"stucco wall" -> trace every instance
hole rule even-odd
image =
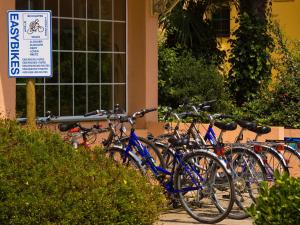
[[[15,117],[16,93],[16,82],[14,78],[8,78],[8,59],[7,36],[7,10],[11,10],[15,8],[15,0],[0,0],[0,26],[1,30],[0,35],[0,117],[6,117],[13,118]]]

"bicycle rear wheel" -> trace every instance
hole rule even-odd
[[[127,153],[126,152],[124,149],[115,146],[110,148],[109,148],[106,154],[107,154],[108,157],[113,160],[116,164],[125,166],[133,169],[139,171],[143,176],[145,172],[143,166],[142,168],[141,163],[137,156],[136,156],[132,153],[131,152]]]
[[[229,148],[225,153],[225,157],[229,168],[230,168],[235,188],[235,204],[232,209],[229,215],[229,218],[236,219],[244,219],[249,217],[248,213],[244,210],[249,207],[256,202],[256,198],[258,197],[260,188],[262,182],[266,180],[266,171],[261,159],[255,153],[248,149],[241,147],[236,147],[234,148]]]
[[[231,176],[222,162],[214,154],[204,150],[201,150],[186,154],[175,171],[174,179],[175,187],[178,191],[179,198],[181,203],[189,215],[196,220],[202,223],[216,223],[222,221],[229,213],[234,203],[234,187]]]

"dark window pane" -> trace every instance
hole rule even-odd
[[[27,81],[27,79],[25,78],[17,78],[16,81],[16,83],[26,83]]]
[[[42,10],[44,9],[43,5],[43,1],[41,0],[30,0],[30,9],[33,10]]]
[[[88,54],[88,83],[99,83],[99,54],[97,53],[90,53],[92,54]]]
[[[88,88],[88,111],[92,111],[100,108],[100,86],[98,85],[89,85]]]
[[[35,83],[44,83],[44,78],[36,78],[35,81]]]
[[[114,51],[117,52],[125,52],[126,50],[126,24],[124,23],[114,23]]]
[[[101,19],[106,19],[111,20],[112,18],[112,0],[101,0]]]
[[[25,10],[29,9],[28,6],[28,0],[17,0],[16,3],[16,9],[19,10]]]
[[[60,49],[63,50],[72,50],[72,20],[66,19],[60,19]]]
[[[74,53],[74,83],[85,83],[86,81],[86,54],[84,53]]]
[[[52,59],[53,65],[52,70],[53,68],[53,74],[51,78],[45,78],[46,83],[57,83],[58,81],[58,53],[56,52],[52,52],[53,60]]]
[[[86,50],[86,21],[76,20],[74,20],[74,46],[75,50]]]
[[[60,82],[63,83],[72,83],[72,53],[67,53],[61,52],[60,55]]]
[[[60,16],[63,17],[72,17],[72,0],[61,0],[59,1],[60,7]]]
[[[126,55],[124,54],[114,54],[114,82],[117,83],[125,83],[126,81]]]
[[[58,0],[45,0],[45,9],[47,10],[51,10],[52,12],[52,16],[58,16]]]
[[[60,86],[60,100],[61,98],[60,105],[61,103],[60,107],[61,113],[60,111],[60,116],[69,116],[73,115],[73,108],[72,110],[73,104],[73,87],[71,86]]]
[[[86,18],[86,0],[74,0],[74,17],[77,18]]]
[[[224,7],[216,9],[212,17],[212,23],[215,30],[216,35],[219,37],[229,37],[230,35],[230,6],[224,6]]]
[[[26,86],[24,85],[17,85],[16,88],[16,117],[26,117]]]
[[[112,81],[112,54],[101,54],[101,83],[111,83]]]
[[[104,51],[112,51],[112,23],[110,22],[102,22],[101,25],[101,50]]]
[[[52,46],[53,50],[57,50],[58,48],[58,19],[53,18],[52,21]]]
[[[115,85],[114,88],[114,104],[119,104],[121,108],[126,109],[126,85]]]
[[[115,20],[119,20],[124,21],[126,20],[126,0],[115,0],[114,5],[114,14]]]
[[[37,85],[36,88],[36,106],[37,116],[44,116],[44,85],[40,86],[41,85]]]
[[[74,88],[74,114],[77,115],[84,115],[86,112],[86,86],[84,85],[75,85]]]
[[[88,10],[87,12],[87,16],[88,18],[99,19],[99,0],[88,0],[87,3]]]
[[[88,50],[91,51],[99,51],[99,22],[95,21],[89,21],[88,24]]]
[[[46,111],[51,111],[52,114],[57,116],[59,115],[58,104],[59,94],[58,90],[58,86],[54,85],[47,85],[46,88]]]
[[[101,109],[108,110],[112,109],[113,102],[112,101],[112,86],[110,85],[101,85]]]

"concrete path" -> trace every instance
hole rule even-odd
[[[154,224],[157,225],[192,225],[196,224],[201,225],[203,224],[201,224],[192,218],[182,209],[177,209],[175,210],[169,210],[161,215],[159,221]],[[252,225],[252,220],[250,219],[238,220],[226,219],[217,224],[220,225]]]

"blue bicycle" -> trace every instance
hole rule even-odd
[[[204,223],[217,223],[224,219],[230,212],[234,202],[234,187],[230,173],[227,169],[225,163],[219,159],[215,154],[204,149],[194,149],[186,154],[186,143],[189,141],[182,138],[178,138],[174,137],[169,139],[170,144],[169,148],[173,155],[174,159],[171,167],[167,169],[157,165],[154,159],[149,153],[147,149],[139,139],[135,133],[135,123],[136,119],[144,116],[145,114],[157,110],[155,109],[145,109],[134,113],[133,116],[119,117],[119,120],[126,121],[131,125],[130,133],[126,148],[119,145],[111,146],[108,150],[109,156],[115,161],[127,165],[132,166],[137,169],[143,174],[151,173],[154,178],[164,187],[168,195],[178,199],[189,215],[198,221]]]

